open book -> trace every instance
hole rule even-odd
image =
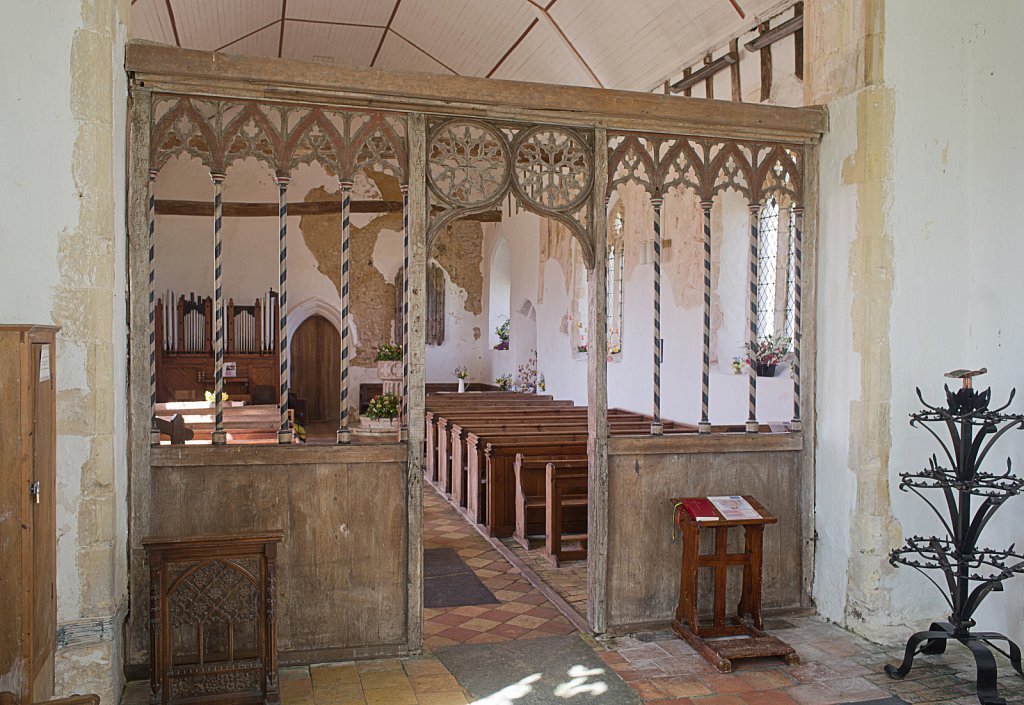
[[[726,520],[760,519],[761,515],[741,496],[713,496],[708,498],[710,501]]]

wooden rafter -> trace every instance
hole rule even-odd
[[[604,88],[604,85],[590,66],[561,28],[557,22],[550,13],[550,9],[558,0],[554,0],[544,7],[535,0],[526,0],[533,8],[538,18],[546,22],[555,32],[561,39],[565,45],[579,64],[587,73],[599,88]]]
[[[731,51],[721,57],[712,61],[708,61],[710,54],[705,57],[705,63],[704,67],[696,71],[691,72],[682,79],[672,85],[673,92],[678,93],[688,90],[694,85],[702,81],[711,81],[714,75],[732,65],[738,63],[738,52]],[[709,99],[712,95],[706,95]]]
[[[804,17],[801,11],[792,18],[770,30],[766,29],[759,34],[759,36],[744,45],[749,52],[758,51],[771,45],[785,37],[795,33],[803,28]],[[769,26],[767,20],[762,26],[766,28]]]
[[[242,36],[230,42],[215,49],[214,51],[222,51],[237,43],[242,41],[281,22],[281,20],[273,20],[265,25],[249,32]]]
[[[282,0],[282,6],[280,23],[281,22],[279,38],[278,58],[283,58],[283,46],[286,23],[287,9],[287,0]]]
[[[530,32],[538,23],[539,19],[535,17],[527,27],[523,33],[519,36],[494,66],[486,75],[487,78],[491,78],[498,69],[526,37]]]
[[[168,13],[171,26],[176,45],[181,48],[181,44],[175,18],[174,12],[172,7],[171,0],[165,0],[166,8]]]
[[[369,65],[373,67],[382,49],[383,45],[388,33],[391,29],[392,24],[401,3],[401,0],[396,0],[391,13],[382,33],[377,47]]]

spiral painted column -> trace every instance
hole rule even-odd
[[[350,181],[342,181],[340,184],[342,196],[342,226],[340,294],[341,301],[340,374],[339,427],[337,434],[337,443],[342,444],[350,443],[350,432],[348,427],[349,407],[348,396],[349,390],[349,315],[350,221],[351,191],[354,184]]]
[[[212,173],[211,177],[214,185],[214,253],[215,257],[214,278],[214,366],[215,387],[214,391],[215,401],[215,428],[212,434],[212,443],[216,445],[226,444],[226,434],[223,428],[223,385],[224,339],[224,307],[222,281],[222,218],[223,214],[222,189],[225,173]]]
[[[288,422],[289,372],[288,349],[287,314],[287,190],[290,180],[288,175],[278,174],[275,179],[279,189],[279,357],[279,391],[280,427],[277,440],[281,444],[290,444],[294,438]]]
[[[149,343],[150,401],[151,427],[150,432],[150,445],[160,445],[160,432],[156,425],[156,343],[155,284],[155,197],[154,186],[157,175],[157,170],[149,170],[148,219],[148,297]]]
[[[662,237],[661,232],[662,198],[656,197],[651,199],[654,209],[654,235],[653,239],[654,261],[654,275],[653,279],[654,297],[653,301],[654,311],[653,418],[651,425],[651,435],[663,435],[663,429],[661,418],[661,369],[663,346],[661,335],[661,257]]]
[[[710,347],[711,323],[711,291],[712,275],[711,271],[712,247],[712,238],[711,219],[712,201],[701,201],[703,216],[703,329],[701,419],[698,425],[698,433],[710,433],[711,429],[709,418]]]
[[[403,375],[401,423],[400,439],[405,442],[408,438],[408,400],[409,366],[409,303],[409,185],[401,185],[403,205],[403,295],[402,302],[403,318],[402,342],[403,360]]]
[[[748,279],[749,301],[749,325],[748,342],[752,347],[757,341],[757,279],[759,235],[759,223],[760,205],[752,202],[749,206],[750,230]],[[748,412],[748,419],[746,423],[746,432],[751,433],[758,433],[758,424],[756,416],[757,376],[756,367],[752,367],[749,371]]]
[[[794,267],[793,280],[794,290],[793,313],[793,348],[794,414],[791,426],[793,430],[800,430],[802,426],[801,411],[801,327],[802,285],[802,237],[804,210],[803,206],[793,206],[794,222],[792,235],[794,243]]]

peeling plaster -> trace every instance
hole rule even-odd
[[[459,220],[453,223],[444,231],[439,233],[434,243],[431,255],[446,272],[452,283],[466,293],[463,309],[472,314],[479,315],[482,311],[483,274],[482,270],[483,248],[483,232],[480,221]]]
[[[373,263],[373,253],[382,231],[392,231],[400,236],[403,225],[402,212],[379,215],[362,228],[351,224],[350,243],[350,315],[354,326],[359,332],[358,340],[354,340],[354,352],[351,362],[354,366],[375,367],[374,356],[378,346],[391,340],[394,318],[395,287]],[[340,296],[340,269],[341,257],[339,244],[341,235],[340,194],[329,192],[321,186],[306,194],[304,201],[330,201],[339,203],[339,215],[303,216],[300,220],[300,229],[303,240],[316,261],[318,271],[328,277]]]

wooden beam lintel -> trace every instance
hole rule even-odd
[[[754,39],[749,42],[745,43],[744,47],[751,52],[758,51],[802,29],[803,28],[804,16],[799,14],[774,28],[764,32]]]
[[[731,51],[721,57],[707,64],[703,67],[672,85],[672,91],[676,93],[682,92],[698,83],[709,79],[719,72],[738,62],[738,52]]]
[[[196,216],[213,217],[213,202],[161,199],[155,201],[156,214],[163,215]],[[228,217],[278,217],[279,203],[254,203],[228,202],[223,204],[223,216]],[[340,203],[331,201],[311,201],[305,202],[288,203],[288,212],[289,216],[335,215],[341,216]],[[401,212],[403,205],[401,201],[351,200],[351,213],[380,213]],[[501,222],[503,213],[498,209],[476,214],[468,215],[462,219],[482,222]]]
[[[720,101],[709,107],[707,100],[636,92],[372,69],[219,54],[130,40],[126,49],[126,69],[133,74],[133,89],[145,87],[158,92],[390,110],[591,127],[601,126],[610,129],[735,139],[753,139],[808,143],[817,143],[829,124],[823,107],[797,108]]]

